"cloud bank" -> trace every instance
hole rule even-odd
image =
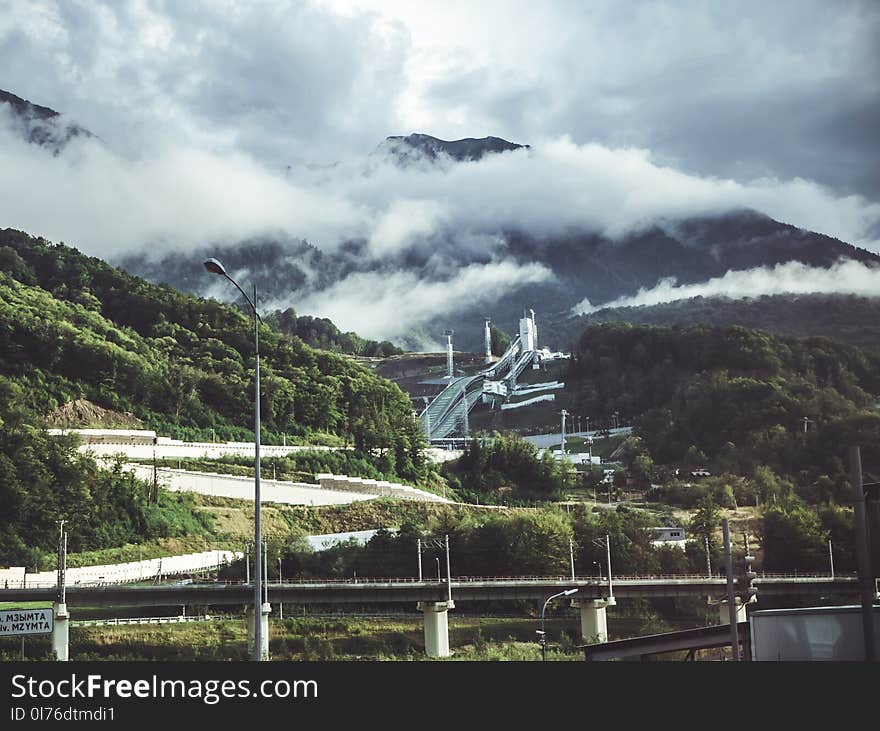
[[[494,300],[513,285],[547,282],[553,279],[553,273],[539,264],[518,265],[507,260],[485,264],[472,264],[459,269],[456,275],[445,281],[422,281],[414,271],[376,272],[354,274],[326,289],[311,295],[299,303],[298,309],[304,312],[316,312],[366,337],[382,340],[394,338],[434,318],[439,314],[454,315],[469,307]],[[433,340],[428,340],[420,345],[427,350],[442,350],[440,344]]]
[[[828,269],[812,267],[798,262],[788,262],[771,267],[763,267],[746,270],[729,271],[724,275],[701,283],[677,286],[675,278],[666,278],[651,289],[642,289],[634,296],[621,298],[598,305],[592,305],[586,298],[573,309],[574,314],[589,314],[607,308],[649,306],[698,297],[723,297],[733,299],[746,299],[769,295],[792,294],[853,294],[866,297],[880,297],[880,270],[852,260],[841,260]]]
[[[304,239],[330,253],[352,238],[368,241],[367,255],[382,262],[418,250],[434,253],[441,248],[457,261],[488,260],[500,234],[513,228],[542,238],[582,229],[615,238],[659,220],[712,214],[738,208],[752,208],[784,222],[823,233],[879,251],[880,205],[855,195],[841,197],[813,181],[761,179],[747,183],[689,175],[654,162],[647,150],[576,144],[566,138],[540,141],[532,149],[487,156],[478,162],[403,168],[384,156],[359,157],[323,168],[302,166],[283,171],[269,169],[245,153],[223,154],[177,144],[164,145],[148,158],[128,159],[109,150],[97,139],[77,138],[58,157],[21,139],[5,110],[0,107],[0,142],[4,163],[0,168],[0,222],[73,245],[88,253],[110,259],[141,251],[166,252],[276,233]]]

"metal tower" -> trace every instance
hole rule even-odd
[[[490,320],[487,316],[485,319],[484,335],[485,345],[485,363],[489,365],[492,361],[491,342]]]
[[[453,354],[452,337],[454,333],[454,330],[447,330],[443,333],[447,336],[447,377],[450,381],[454,378],[453,361]]]

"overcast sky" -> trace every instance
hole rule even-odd
[[[366,254],[385,264],[418,249],[432,258],[420,271],[353,276],[294,305],[303,312],[332,315],[345,328],[399,320],[399,302],[416,292],[497,292],[518,283],[546,281],[549,271],[508,257],[500,232],[516,228],[543,237],[583,228],[615,238],[655,222],[748,207],[781,221],[880,251],[880,2],[852,0],[620,2],[616,0],[311,0],[0,0],[0,88],[57,110],[99,136],[75,140],[58,156],[24,141],[5,105],[0,106],[0,223],[69,244],[112,261],[131,251],[160,252],[263,235],[304,238],[328,252],[353,237],[367,241]],[[373,153],[385,137],[413,132],[449,139],[495,135],[533,147],[466,164],[404,169]],[[838,269],[809,276],[798,270],[748,273],[759,289],[772,280],[819,282],[819,290],[871,280],[871,273]],[[639,296],[647,301],[684,295],[668,281]],[[370,312],[361,305],[381,287],[387,296]],[[711,291],[740,287],[740,278],[707,283]],[[413,327],[425,316],[412,301]]]
[[[236,149],[271,165],[333,161],[369,151],[387,135],[420,131],[447,139],[491,134],[530,144],[568,134],[573,142],[648,148],[657,162],[691,173],[748,181],[757,177],[803,178],[830,186],[841,194],[859,193],[880,200],[880,4],[874,1],[668,2],[469,0],[337,0],[248,2],[177,0],[0,0],[0,88],[69,114],[114,147],[136,154],[165,136],[217,150]]]

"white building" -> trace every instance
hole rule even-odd
[[[667,545],[676,547],[685,550],[686,538],[684,529],[679,527],[656,527],[652,529],[656,537],[651,541],[652,545],[657,546]]]

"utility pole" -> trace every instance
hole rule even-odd
[[[263,575],[264,597],[264,603],[268,603],[268,538],[263,541],[264,552],[263,550]]]
[[[279,589],[282,583],[282,558],[280,552],[278,557],[279,573]],[[279,619],[283,621],[283,603],[279,597]]]
[[[67,543],[67,533],[64,528],[64,525],[67,521],[63,519],[58,521],[59,527],[59,536],[57,566],[57,576],[58,602],[61,604],[66,604],[66,565]]]
[[[469,434],[468,409],[468,403],[466,389],[462,387],[461,396],[462,400],[463,418],[464,445],[466,447]]]
[[[570,537],[569,541],[570,551],[570,558],[571,576],[573,582],[575,579],[575,569],[573,547],[573,541]]]
[[[448,533],[445,537],[446,560],[447,572],[448,601],[451,602],[452,600],[451,587],[451,577],[450,554],[449,540]]]
[[[739,661],[739,643],[735,599],[734,595],[732,550],[730,541],[729,522],[727,518],[722,519],[723,539],[723,543],[726,557],[727,589],[727,597],[729,617],[729,621],[731,633],[732,657],[733,661]]]
[[[711,562],[711,558],[709,546],[708,536],[704,536],[706,554],[707,566],[707,570],[708,578],[712,579]]]
[[[834,567],[832,547],[832,541],[829,537],[828,544],[831,579],[834,580],[835,573],[834,572]]]
[[[246,579],[246,584],[250,584],[250,566],[249,547],[249,543],[245,543],[245,557]]]
[[[148,502],[155,504],[158,502],[158,483],[157,472],[156,451],[157,441],[158,437],[153,437],[153,478],[152,493]]]
[[[849,446],[850,479],[854,512],[854,523],[856,538],[856,549],[858,565],[858,577],[860,586],[865,660],[871,662],[876,660],[874,641],[873,606],[874,591],[867,532],[867,513],[859,446]]]
[[[611,559],[610,546],[610,536],[606,534],[606,541],[607,563],[608,576],[609,598],[613,598],[612,575]]]
[[[421,540],[419,537],[417,540],[418,564],[418,572],[419,582],[422,582],[423,578],[422,565],[422,553]]]

